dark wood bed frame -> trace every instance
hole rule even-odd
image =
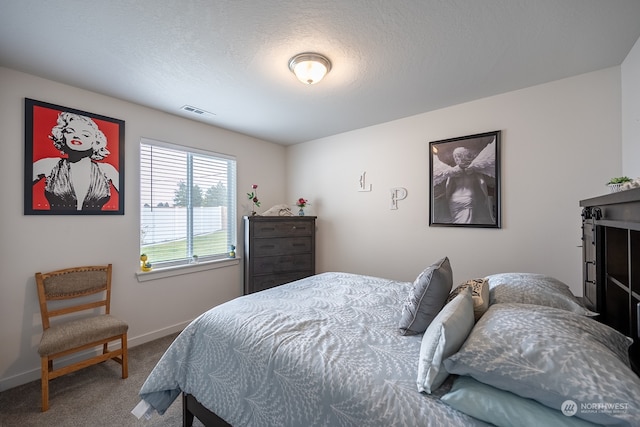
[[[183,427],[191,427],[193,424],[194,416],[203,423],[206,427],[230,427],[231,425],[203,406],[192,394],[182,393],[183,413]]]
[[[583,232],[584,292],[587,306],[593,310],[601,313],[598,320],[634,338],[634,343],[630,350],[630,357],[633,369],[640,375],[640,212],[640,189],[634,189],[599,197],[580,201],[580,205],[583,209]],[[226,427],[231,425],[206,408],[192,395],[183,393],[183,426],[191,427],[195,416],[207,427]]]

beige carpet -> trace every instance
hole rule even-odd
[[[50,382],[50,408],[47,412],[41,413],[41,389],[39,380],[0,393],[0,427],[51,426],[56,427],[119,426],[168,426],[177,427],[182,425],[182,408],[181,397],[177,399],[163,416],[156,415],[150,420],[138,420],[130,412],[139,402],[138,392],[150,372],[177,334],[169,336],[129,349],[129,378],[121,379],[121,366],[112,360],[57,378]],[[203,426],[196,419],[193,426]]]

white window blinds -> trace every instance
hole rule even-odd
[[[228,257],[230,245],[236,244],[236,162],[234,157],[164,143],[142,138],[140,145],[140,202],[141,206],[140,253],[146,254],[150,263],[155,267],[184,264]]]

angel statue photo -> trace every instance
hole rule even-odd
[[[500,191],[499,158],[500,131],[492,132],[445,140],[430,142],[430,226],[460,226],[500,228]]]

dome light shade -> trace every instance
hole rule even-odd
[[[289,61],[289,68],[303,84],[314,84],[320,81],[331,69],[331,62],[325,56],[315,53],[302,53],[292,57]]]

